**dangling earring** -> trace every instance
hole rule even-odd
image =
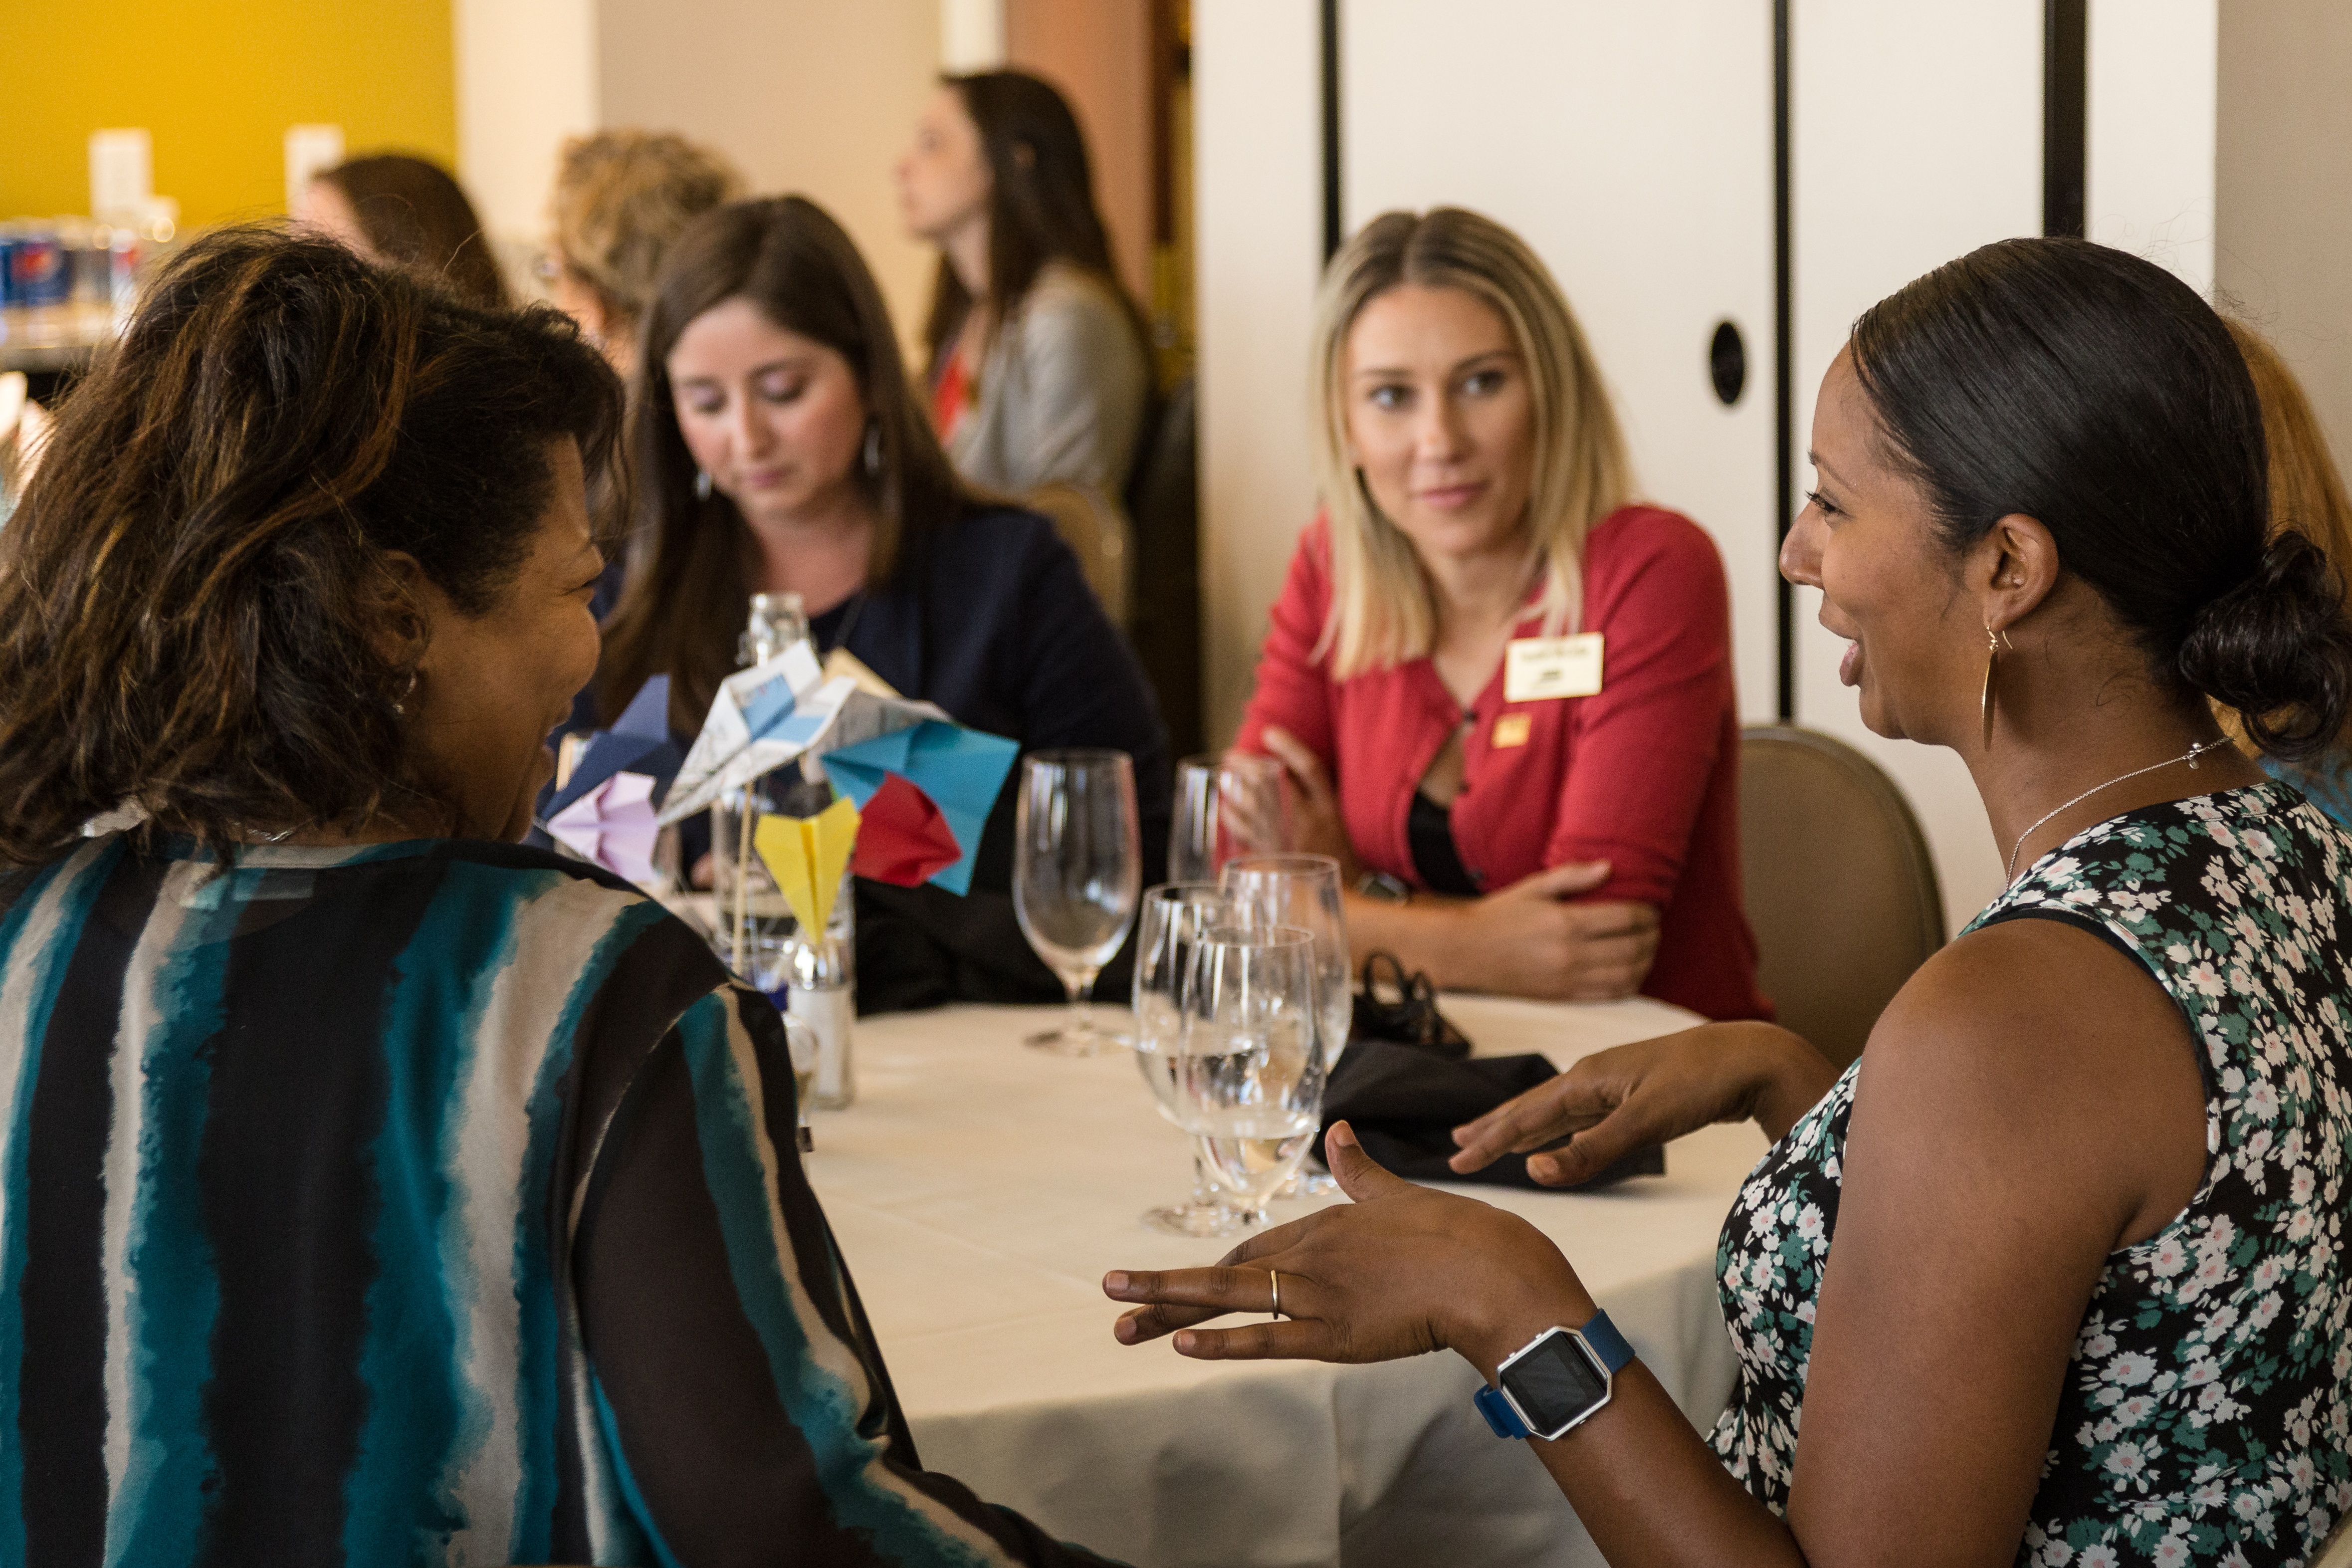
[[[415,690],[418,679],[417,674],[412,671],[400,697],[392,703],[392,710],[395,716],[404,716],[404,705],[406,698]]]
[[[863,451],[863,461],[866,473],[870,477],[879,477],[882,466],[882,433],[878,417],[868,420]]]
[[[694,492],[698,500],[706,500],[711,496],[713,486],[712,477],[707,469],[698,468],[694,488]]]
[[[1986,626],[1988,640],[1988,658],[1980,699],[1980,711],[1983,746],[1988,752],[1992,742],[1994,705],[1993,696],[1994,672],[1999,652],[2005,644],[2014,652],[2013,642],[2010,642],[2005,629],[1997,634],[1988,623]]]

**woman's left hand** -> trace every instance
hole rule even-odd
[[[1354,887],[1363,873],[1341,818],[1335,788],[1317,753],[1282,727],[1268,725],[1259,738],[1266,752],[1282,763],[1292,784],[1292,849],[1299,853],[1328,855],[1339,862],[1343,889]]]
[[[1117,1320],[1115,1336],[1131,1345],[1172,1333],[1177,1352],[1198,1359],[1308,1359],[1346,1363],[1381,1362],[1451,1347],[1491,1377],[1498,1362],[1547,1326],[1582,1323],[1596,1310],[1575,1274],[1552,1243],[1526,1220],[1475,1200],[1416,1186],[1380,1168],[1339,1121],[1326,1139],[1326,1158],[1352,1205],[1330,1208],[1246,1239],[1216,1267],[1160,1272],[1114,1271],[1103,1282],[1110,1299],[1143,1304]],[[1283,1321],[1213,1330],[1194,1327],[1228,1312],[1265,1313],[1273,1304],[1271,1270],[1279,1273]]]

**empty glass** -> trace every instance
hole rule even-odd
[[[1174,818],[1171,836],[1168,877],[1171,883],[1215,880],[1226,860],[1240,854],[1281,852],[1292,847],[1292,827],[1282,765],[1273,758],[1234,752],[1189,757],[1178,764]]]
[[[1315,954],[1312,937],[1295,927],[1213,926],[1196,941],[1181,1002],[1183,1026],[1171,1094],[1178,1121],[1202,1140],[1211,1178],[1254,1226],[1265,1223],[1267,1203],[1297,1172],[1318,1131],[1324,1083],[1322,1058],[1317,1041]]]
[[[1024,758],[1017,797],[1013,892],[1016,919],[1031,946],[1065,984],[1072,1011],[1067,1026],[1031,1036],[1025,1044],[1063,1055],[1094,1055],[1101,1042],[1091,1017],[1090,991],[1099,971],[1115,955],[1134,918],[1140,885],[1140,858],[1132,761],[1122,752],[1052,750]]]
[[[1182,984],[1197,942],[1204,930],[1225,923],[1226,901],[1213,883],[1161,884],[1145,891],[1141,907],[1133,987],[1137,1061],[1164,1118],[1181,1124],[1174,1107],[1174,1088],[1181,1059]],[[1146,1226],[1169,1234],[1205,1237],[1229,1235],[1244,1227],[1244,1215],[1223,1203],[1208,1174],[1205,1151],[1195,1142],[1193,1191],[1188,1201],[1148,1210],[1141,1217]]]
[[[1241,922],[1296,927],[1308,931],[1314,940],[1318,984],[1318,1044],[1327,1076],[1335,1067],[1351,1029],[1353,1006],[1350,959],[1338,862],[1330,857],[1313,855],[1253,855],[1232,859],[1224,868],[1221,884]],[[1319,1172],[1303,1171],[1281,1196],[1324,1194],[1337,1189],[1336,1180]]]

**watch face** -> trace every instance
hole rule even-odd
[[[1502,1372],[1501,1382],[1538,1436],[1552,1436],[1601,1404],[1609,1390],[1605,1374],[1573,1336],[1564,1331],[1552,1333],[1537,1343]]]

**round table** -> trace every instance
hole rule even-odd
[[[1049,1057],[1019,1045],[1057,1009],[964,1006],[861,1020],[856,1034],[856,1104],[814,1117],[809,1170],[872,1320],[926,1468],[952,1475],[1066,1539],[1139,1565],[1584,1564],[1601,1560],[1527,1445],[1494,1438],[1471,1404],[1478,1373],[1450,1352],[1368,1367],[1185,1361],[1165,1343],[1121,1347],[1098,1281],[1112,1268],[1163,1268],[1213,1262],[1231,1243],[1161,1237],[1139,1223],[1143,1209],[1181,1196],[1192,1175],[1185,1139],[1160,1117],[1135,1065],[1123,1052],[1084,1060]],[[1669,1146],[1666,1173],[1591,1195],[1471,1186],[1462,1189],[1528,1217],[1558,1242],[1600,1302],[1694,1422],[1710,1426],[1729,1394],[1735,1369],[1713,1281],[1717,1237],[1736,1189],[1765,1147],[1753,1124],[1706,1129]],[[1451,994],[1441,1005],[1486,1056],[1540,1050],[1561,1067],[1592,1050],[1685,1027],[1693,1016],[1649,999],[1571,1006]],[[1276,1203],[1276,1218],[1297,1215],[1331,1199]]]

